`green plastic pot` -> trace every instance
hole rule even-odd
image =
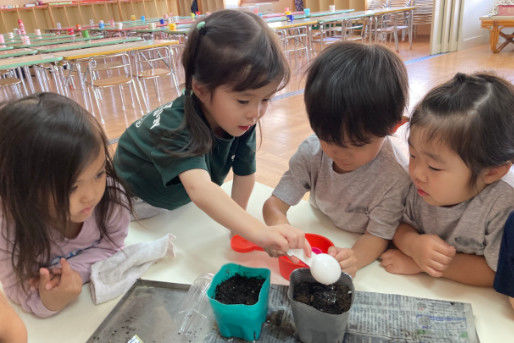
[[[215,275],[207,292],[208,297],[213,310],[220,333],[224,337],[237,337],[249,341],[257,340],[260,336],[262,325],[265,321],[267,316],[271,271],[265,268],[252,268],[232,263],[224,265]],[[265,279],[260,291],[257,303],[253,305],[237,304],[224,304],[215,300],[215,294],[217,285],[237,274],[247,277],[259,277]]]

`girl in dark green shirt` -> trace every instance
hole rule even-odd
[[[182,58],[185,74],[185,93],[173,102],[163,105],[131,125],[120,139],[115,158],[116,171],[135,195],[155,207],[173,209],[192,201],[212,218],[232,231],[265,248],[270,255],[284,254],[290,248],[304,248],[309,256],[310,249],[303,232],[287,224],[268,226],[260,222],[245,211],[255,180],[255,127],[258,120],[265,114],[270,99],[277,90],[285,86],[289,78],[289,68],[275,35],[259,17],[249,12],[234,10],[221,10],[196,23],[189,34]],[[232,167],[234,174],[231,198],[220,187]]]

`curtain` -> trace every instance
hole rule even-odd
[[[462,0],[434,0],[433,22],[431,32],[431,39],[430,46],[431,54],[435,54],[453,51],[457,50],[459,39],[459,31],[461,24]]]

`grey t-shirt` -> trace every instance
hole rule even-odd
[[[514,210],[514,188],[503,179],[488,186],[477,195],[469,200],[450,207],[433,206],[425,202],[418,194],[416,188],[412,185],[407,196],[404,216],[403,220],[414,227],[420,233],[437,235],[450,245],[454,246],[459,253],[472,254],[484,256],[490,268],[496,271],[498,257],[504,226],[510,212]]]
[[[302,142],[297,151],[289,161],[289,169],[282,177],[272,194],[291,206],[296,205],[307,191],[310,191],[310,201],[312,205],[320,210],[330,218],[337,227],[349,232],[363,233],[367,230],[371,234],[386,239],[392,239],[402,217],[406,195],[409,187],[410,181],[405,166],[409,163],[397,153],[393,147],[392,140],[397,138],[386,137],[378,155],[369,163],[351,172],[345,173],[338,173],[333,170],[333,160],[323,152],[318,138],[314,134]]]

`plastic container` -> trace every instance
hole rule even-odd
[[[170,336],[168,342],[202,342],[208,333],[213,321],[213,314],[208,296],[207,291],[211,284],[214,274],[205,274],[196,278],[189,288],[188,291],[178,306],[178,311],[176,315],[176,321],[177,325],[171,338]]]
[[[237,337],[249,341],[257,340],[260,336],[263,323],[265,322],[268,309],[268,304],[271,273],[269,269],[263,268],[252,268],[232,263],[230,263],[223,266],[214,277],[207,293],[211,305],[217,322],[220,334],[225,337]],[[235,304],[223,304],[214,299],[217,285],[237,274],[247,277],[261,277],[265,279],[260,291],[257,303],[253,305]]]
[[[280,256],[279,259],[279,270],[281,275],[287,280],[289,280],[290,274],[295,270],[299,268],[309,268],[306,264],[302,262],[296,263],[292,261],[286,256]],[[319,249],[321,253],[328,253],[329,246],[335,246],[329,239],[321,235],[309,233],[306,233],[305,236],[307,240],[310,244],[312,249],[316,248]]]
[[[344,337],[348,323],[349,311],[338,314],[333,314],[320,311],[313,307],[293,299],[294,289],[299,283],[306,282],[316,282],[308,269],[297,269],[291,274],[290,283],[287,295],[291,306],[297,335],[303,343],[324,343],[343,342]],[[351,302],[353,305],[354,297],[354,288],[352,279],[347,273],[343,273],[336,284],[341,283],[347,285],[352,293],[351,298]]]

